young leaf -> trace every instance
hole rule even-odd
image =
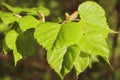
[[[77,55],[76,60],[74,64],[76,70],[77,76],[87,68],[89,64],[89,57],[84,57],[78,56]]]
[[[8,32],[5,37],[5,41],[7,46],[12,50],[13,50],[14,60],[16,66],[17,61],[18,61],[22,58],[21,54],[17,52],[16,44],[16,40],[18,35],[16,31],[14,30],[12,30]]]
[[[107,63],[110,60],[107,60],[108,58],[109,49],[106,42],[107,35],[111,32],[112,32],[114,31],[110,30],[108,25],[107,24],[105,16],[105,12],[99,5],[94,2],[90,1],[86,1],[88,2],[83,3],[79,6],[78,11],[80,15],[81,19],[81,26],[83,26],[83,30],[85,34],[84,35],[81,39],[80,42],[80,46],[81,50],[91,55],[99,55],[103,57],[103,56],[107,58],[105,59]]]
[[[40,6],[37,8],[33,8],[19,7],[12,7],[9,5],[5,3],[2,3],[3,5],[11,11],[16,14],[20,14],[21,12],[25,12],[29,15],[38,15],[39,17],[39,12],[43,12],[45,16],[47,16],[51,13],[50,12],[47,8]]]
[[[3,3],[3,7],[4,6],[14,13],[18,14],[24,10],[25,9],[23,9],[19,7],[12,7],[9,5],[3,2],[2,5]]]
[[[61,25],[60,24],[47,22],[45,23],[43,23],[39,24],[39,26],[35,29],[34,36],[36,40],[37,38],[38,43],[48,50],[52,48],[53,45],[55,40],[57,37],[59,31],[61,27]]]
[[[98,25],[98,29],[100,27],[106,30],[106,31],[109,30],[110,32],[110,30],[106,21],[105,14],[105,12],[101,6],[100,6],[96,3],[92,1],[88,1],[83,3],[79,6],[78,11],[79,12],[81,19],[81,21],[84,21],[91,24],[96,25],[96,28]]]
[[[100,56],[105,55],[103,56],[109,55],[109,50],[106,40],[106,38],[103,38],[105,37],[98,32],[90,32],[88,33],[83,36],[82,37],[80,40],[79,45],[80,49],[84,52],[88,53],[90,55],[102,55]]]
[[[38,43],[44,47],[48,50],[54,47],[59,48],[63,47],[67,47],[76,43],[79,42],[80,39],[82,35],[82,29],[80,25],[78,25],[80,24],[75,22],[71,22],[61,25],[56,23],[52,23],[46,22],[48,23],[43,23],[38,26],[35,30],[34,36],[36,40],[37,38]]]
[[[64,56],[65,55],[67,50],[68,50],[69,52],[68,47],[73,45],[79,42],[80,39],[82,35],[82,29],[80,25],[78,24],[80,23],[72,22],[68,22],[70,23],[62,24],[62,25],[55,23],[44,23],[39,25],[39,27],[37,27],[35,31],[34,36],[37,40],[39,44],[46,48],[48,50],[47,57],[48,62],[53,69],[59,74],[62,79],[64,75],[61,74],[62,65]],[[73,62],[74,64],[74,61]]]
[[[77,45],[73,45],[69,47],[68,47],[65,56],[64,54],[64,59],[63,60],[61,74],[64,76],[69,72],[72,70],[73,66],[75,67],[77,75],[78,75],[86,69],[90,63],[89,62],[89,56],[80,56],[81,52],[81,50]]]
[[[77,44],[75,43],[79,42],[80,39],[83,34],[82,27],[79,23],[73,22],[67,22],[69,23],[63,24],[62,25],[57,38],[55,42],[54,46],[58,48],[71,46],[72,45]]]
[[[75,64],[76,60],[79,55],[81,51],[79,47],[77,45],[73,45],[69,47],[68,47],[65,55],[64,56],[62,66],[61,74],[64,76],[69,72],[70,72]]]
[[[40,15],[40,12],[43,12],[45,16],[47,16],[51,13],[50,12],[47,8],[41,6],[37,8],[25,8],[24,11],[27,12],[28,15]]]
[[[15,21],[17,21],[18,22],[20,27],[23,32],[22,33],[18,35],[14,30],[12,30],[9,32],[7,34],[5,38],[6,43],[9,48],[13,50],[14,53],[15,65],[17,61],[23,57],[21,56],[25,57],[33,54],[36,48],[36,43],[34,39],[36,39],[38,43],[44,47],[47,51],[47,58],[48,62],[53,69],[60,75],[61,79],[63,79],[66,74],[71,71],[73,67],[76,69],[77,75],[82,72],[87,68],[87,66],[91,65],[93,57],[97,58],[96,56],[100,55],[101,56],[109,63],[108,57],[109,55],[109,48],[108,48],[106,40],[107,36],[113,30],[110,30],[108,26],[106,21],[105,14],[104,10],[97,4],[96,3],[91,1],[87,1],[87,2],[81,4],[78,9],[79,15],[80,13],[81,21],[79,22],[68,22],[63,24],[53,23],[49,22],[41,23],[33,17],[31,16],[27,16],[23,17],[18,20],[12,16],[12,18],[10,17],[10,23],[9,20],[5,18],[3,18],[1,17],[4,23],[8,24]],[[31,15],[35,15],[38,14],[43,11],[44,14],[44,8],[40,7],[39,8],[35,8],[27,9],[24,8],[24,11]],[[18,11],[14,9],[18,9],[16,7],[12,8],[12,7],[6,4],[3,5],[7,7],[7,8],[15,13],[19,13],[23,10],[22,9]],[[76,12],[74,17],[74,15],[71,16],[75,18],[77,13]],[[46,12],[46,16],[48,14],[47,10]],[[34,33],[34,29],[32,28],[35,28],[35,32]],[[7,15],[11,16],[11,14],[6,15],[9,16]],[[33,37],[33,36],[34,34],[34,38]],[[1,11],[0,13],[1,15]]]
[[[7,12],[8,13],[4,12],[1,12],[0,15],[0,17],[3,22],[3,23],[7,25],[16,21],[18,21],[19,18],[15,16],[11,13]]]
[[[76,59],[79,55],[81,51],[79,47],[77,45],[73,45],[69,47],[68,47],[65,55],[64,56],[63,67],[68,68],[66,69],[70,71],[71,71],[73,67],[74,63],[76,60]],[[64,69],[65,68],[63,68],[63,69]]]
[[[51,13],[50,12],[47,8],[40,6],[39,6],[37,10],[39,12],[43,12],[45,16],[47,16]]]
[[[64,74],[61,74],[62,65],[64,56],[67,50],[67,47],[63,47],[61,48],[50,50],[47,52],[47,60],[50,65],[59,75],[62,80],[64,78]]]
[[[12,51],[15,45],[16,47],[16,40],[18,35],[16,31],[14,30],[12,30],[8,32],[5,37],[5,41],[7,46],[8,46]]]
[[[42,45],[48,50],[47,57],[48,62],[53,69],[59,74],[61,78],[70,71],[73,67],[74,66],[78,74],[86,69],[86,67],[90,65],[91,63],[88,56],[84,57],[78,55],[81,54],[80,51],[84,52],[90,55],[91,56],[95,56],[99,55],[105,58],[108,63],[108,56],[109,50],[106,41],[107,36],[111,31],[108,26],[106,21],[105,14],[104,10],[97,4],[94,2],[89,1],[80,5],[78,10],[80,14],[81,20],[81,21],[77,23],[73,22],[69,22],[61,25],[60,29],[55,33],[57,34],[54,38],[54,40],[52,37],[53,42],[51,41],[47,41],[48,38],[44,38],[46,37],[43,35],[55,35],[51,33],[50,33],[45,34],[45,33],[42,34],[40,34],[41,32],[36,36],[34,35],[35,37],[38,41],[40,45]],[[49,42],[52,42],[51,47],[46,46],[47,44],[48,46]],[[78,47],[76,48],[71,45],[77,45]],[[44,37],[40,38],[39,38],[41,35],[44,36]],[[38,33],[37,29],[35,33],[35,34]],[[50,28],[54,30],[54,29],[50,27]],[[42,38],[44,39],[42,42]],[[43,32],[47,32],[47,29],[46,31]],[[92,14],[96,13],[95,14],[95,15]],[[57,31],[56,28],[55,31]],[[45,25],[42,27],[43,28]],[[40,32],[40,27],[39,30]],[[60,72],[62,71],[63,73]],[[44,43],[45,41],[45,45]],[[41,30],[42,32],[42,29]]]
[[[32,16],[27,16],[20,18],[18,21],[20,27],[22,31],[26,31],[28,29],[37,27],[40,22]]]
[[[8,25],[4,24],[5,23],[0,23],[0,33],[4,33],[8,31],[9,29]]]
[[[18,61],[23,58],[22,56],[17,50],[16,45],[13,49],[14,61],[16,67]]]

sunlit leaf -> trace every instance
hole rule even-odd
[[[25,12],[30,15],[38,15],[39,17],[39,13],[42,12],[43,12],[45,16],[48,16],[50,12],[47,8],[41,6],[32,8],[20,7],[13,7],[5,3],[1,3],[7,8],[9,8],[7,9],[13,12],[13,13],[20,14],[21,12]]]
[[[11,50],[12,48],[13,50],[14,46],[16,46],[15,42],[16,44],[16,40],[18,35],[16,31],[14,30],[12,30],[7,33],[5,38],[6,44]]]
[[[89,66],[91,66],[93,62],[95,62],[99,61],[97,56],[100,56],[111,66],[109,62],[109,49],[106,40],[109,33],[115,33],[109,27],[106,20],[105,13],[101,6],[100,6],[96,3],[92,1],[88,1],[81,4],[78,9],[78,12],[76,10],[75,18],[77,17],[77,13],[79,12],[79,13],[81,20],[77,22],[73,22],[69,20],[60,24],[59,23],[47,22],[41,22],[31,15],[36,15],[40,16],[40,12],[43,12],[44,15],[48,15],[50,11],[43,7],[33,8],[26,8],[12,7],[5,3],[2,4],[14,13],[16,13],[25,12],[27,16],[24,16],[20,18],[16,18],[12,13],[8,13],[4,14],[0,10],[0,17],[4,24],[8,25],[9,24],[15,21],[17,21],[21,30],[22,30],[19,35],[15,30],[13,30],[9,31],[5,37],[5,41],[7,46],[13,51],[15,63],[23,57],[26,57],[33,54],[35,52],[37,44],[36,41],[37,41],[39,45],[40,45],[47,50],[47,60],[52,69],[57,72],[61,79],[64,79],[64,76],[70,72],[73,68],[76,69],[76,74],[78,75],[82,72]],[[69,17],[68,13],[66,17]]]
[[[24,10],[25,9],[23,9],[19,7],[13,7],[5,3],[2,3],[4,6],[14,13],[18,14]]]
[[[12,23],[16,21],[18,21],[19,18],[15,16],[14,15],[14,14],[7,12],[9,13],[3,12],[1,12],[0,17],[4,24],[7,24],[5,25]]]
[[[4,33],[8,31],[9,30],[9,26],[3,23],[0,23],[0,33]]]
[[[89,57],[82,57],[78,56],[77,55],[76,60],[74,64],[76,71],[77,75],[78,75],[82,72],[88,67],[89,63]]]
[[[81,23],[80,21],[81,26],[83,26],[84,35],[81,39],[79,45],[80,43],[79,47],[80,45],[81,50],[91,55],[99,55],[103,57],[103,56],[106,57],[106,62],[110,61],[108,59],[107,61],[109,54],[109,50],[106,40],[107,36],[110,32],[114,32],[111,30],[110,30],[106,20],[105,13],[106,12],[102,9],[103,8],[94,2],[88,1],[83,3],[79,6],[78,11],[79,12],[81,19]]]
[[[82,29],[80,25],[78,24],[80,23],[72,22],[68,22],[70,23],[62,24],[62,25],[54,23],[44,23],[39,25],[36,29],[34,35],[37,40],[39,44],[43,46],[48,50],[47,57],[48,62],[51,66],[61,77],[62,79],[63,75],[61,75],[62,65],[64,56],[66,53],[67,50],[69,55],[69,53],[72,53],[70,49],[69,51],[68,47],[73,45],[79,42],[80,39],[82,35]],[[78,54],[77,52],[76,54]]]
[[[22,31],[26,31],[28,29],[37,27],[40,22],[32,16],[24,16],[26,17],[22,17],[22,18],[18,20],[19,25]]]
[[[54,43],[55,39],[56,39],[58,34],[61,27],[61,25],[56,23],[53,23],[48,22],[44,23],[41,23],[35,30],[34,36],[36,40],[37,38],[38,43],[48,50],[51,49]]]
[[[20,53],[18,52],[17,51],[16,44],[16,40],[18,35],[16,31],[14,30],[12,30],[8,32],[5,37],[5,41],[7,46],[12,50],[13,50],[14,60],[16,66],[17,61],[19,61],[22,57]]]
[[[51,13],[50,12],[47,8],[41,6],[37,8],[25,8],[24,11],[27,12],[28,15],[39,15],[40,17],[40,12],[43,12],[44,15],[47,16]]]
[[[100,7],[97,3],[90,1],[88,1],[83,3],[79,6],[78,11],[79,13],[82,21],[86,21],[84,22],[89,23],[96,26],[97,27],[98,25],[98,29],[100,27],[106,30],[106,31],[109,30],[110,30],[107,23],[105,15],[105,12],[101,6]]]
[[[100,33],[96,32],[90,32],[86,34],[81,38],[81,39],[79,43],[79,46],[83,52],[85,52],[91,55],[105,55],[103,56],[109,55],[109,50],[106,40]]]

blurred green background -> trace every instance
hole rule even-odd
[[[110,51],[110,59],[109,57],[112,67],[113,65],[114,70],[111,70],[110,66],[102,59],[100,57],[100,61],[102,62],[97,63],[93,63],[92,68],[87,68],[84,72],[79,75],[79,80],[120,80],[120,0],[92,0],[95,1],[99,4],[105,9],[106,13],[107,21],[111,29],[118,31],[118,34],[110,34],[108,37],[107,41],[109,45]],[[14,63],[13,56],[12,52],[8,53],[6,56],[3,54],[1,44],[2,46],[2,40],[4,37],[4,35],[0,33],[0,80],[60,80],[58,75],[51,69],[46,60],[46,51],[42,49],[44,48],[39,47],[39,51],[33,55],[25,59],[20,60],[15,68]],[[58,18],[65,19],[65,12],[72,13],[78,9],[79,4],[88,0],[0,0],[0,6],[0,10],[4,11],[8,11],[2,6],[1,2],[5,2],[13,6],[31,7],[35,7],[40,5],[45,7],[49,9],[50,11],[50,15],[46,17],[46,20],[49,21],[59,22]],[[72,70],[65,78],[65,80],[76,80],[76,79],[74,72],[76,71]]]

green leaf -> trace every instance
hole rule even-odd
[[[61,74],[62,64],[64,56],[67,50],[67,47],[63,47],[61,48],[50,50],[47,52],[47,60],[50,65],[59,75],[62,80],[64,76]]]
[[[90,1],[88,1],[83,3],[79,6],[78,11],[80,15],[81,19],[80,23],[83,28],[84,35],[81,39],[79,45],[79,46],[83,52],[85,52],[89,54],[90,55],[96,55],[94,56],[99,55],[103,57],[103,58],[105,57],[106,62],[110,63],[107,61],[109,61],[108,59],[109,53],[109,49],[107,45],[106,39],[108,34],[110,33],[114,33],[115,32],[110,29],[109,28],[109,27],[106,20],[105,13],[105,12],[101,6],[100,7],[97,3]]]
[[[16,67],[16,65],[19,60],[23,58],[22,56],[17,50],[16,45],[13,49],[14,60],[15,65]]]
[[[26,31],[28,29],[37,27],[40,22],[32,16],[27,16],[20,18],[18,21],[20,27],[22,31]]]
[[[61,25],[56,23],[45,22],[47,23],[43,23],[39,24],[39,26],[35,29],[34,36],[36,40],[37,38],[38,43],[48,50],[51,49],[54,43],[55,39],[56,39],[58,34],[61,27]]]
[[[98,32],[88,32],[90,33],[87,33],[83,36],[82,36],[81,40],[80,38],[79,46],[83,52],[85,52],[89,54],[90,55],[102,55],[100,56],[105,55],[103,56],[109,55],[109,50],[106,40],[106,38],[103,38],[105,37]]]
[[[45,16],[47,16],[51,13],[50,12],[47,8],[41,6],[37,8],[25,8],[24,11],[27,12],[28,15],[40,15],[40,12],[43,12]]]
[[[107,38],[108,34],[110,33],[110,29],[105,29],[102,27],[98,25],[94,25],[94,23],[92,23],[81,20],[80,22],[79,22],[82,27],[83,32],[83,36],[84,35],[88,34],[92,32],[98,32],[96,33],[100,32],[98,33],[105,38]]]
[[[36,29],[34,35],[35,39],[37,39],[38,43],[44,47],[48,50],[47,54],[47,58],[48,62],[53,69],[59,74],[62,79],[63,77],[63,75],[61,74],[63,59],[65,54],[67,54],[66,52],[68,49],[68,53],[72,53],[72,50],[69,51],[68,47],[73,45],[79,42],[80,39],[82,35],[82,29],[80,25],[78,24],[80,23],[73,22],[69,22],[65,24],[60,25],[60,24],[55,23],[51,23],[47,22],[49,23],[44,23],[39,25]]]
[[[80,23],[72,22],[71,22],[61,25],[60,24],[47,22],[48,23],[43,23],[38,26],[35,30],[34,36],[36,40],[37,38],[38,43],[44,47],[48,50],[51,48],[53,48],[55,46],[56,48],[67,47],[76,43],[79,42],[80,38],[82,35],[82,29],[80,25],[78,24]]]
[[[5,37],[5,41],[7,46],[12,50],[13,50],[14,60],[16,66],[17,61],[18,61],[22,58],[21,54],[17,52],[16,44],[16,40],[18,35],[15,30],[12,30],[8,32]]]
[[[57,38],[55,42],[55,45],[54,46],[58,48],[65,47],[67,47],[75,44],[78,43],[83,33],[82,28],[82,27],[79,23],[73,22],[69,22],[65,24],[62,24],[62,25]]]
[[[32,15],[39,15],[37,16],[41,15],[38,13],[43,12],[45,16],[47,16],[51,13],[50,12],[47,8],[40,6],[36,8],[32,8],[20,7],[12,7],[9,5],[5,3],[2,3],[3,5],[11,11],[16,14],[20,14],[22,12],[27,12],[27,14]]]
[[[18,52],[24,57],[30,56],[31,55],[35,52],[37,44],[33,36],[34,29],[28,29],[28,30],[24,32],[19,35],[16,41],[16,47]]]
[[[88,1],[83,3],[79,6],[78,11],[79,12],[81,19],[81,21],[86,21],[84,22],[89,23],[96,26],[97,27],[98,25],[98,29],[100,27],[106,30],[107,32],[109,30],[110,32],[110,30],[106,21],[105,14],[105,12],[101,6],[100,6],[96,3],[92,1]]]
[[[79,47],[75,45],[71,45],[73,46],[68,47],[67,51],[64,57],[64,62],[62,63],[65,63],[65,67],[70,70],[72,69],[74,61],[75,61],[77,56],[79,56],[79,55],[81,51]]]
[[[3,3],[3,7],[4,6],[14,13],[18,14],[24,10],[25,9],[23,9],[19,7],[12,7],[9,5],[3,2],[2,5]]]
[[[64,56],[62,67],[61,74],[64,76],[69,72],[71,71],[75,63],[77,58],[79,55],[81,51],[79,47],[77,45],[73,45],[69,47],[68,47],[65,55]]]
[[[16,21],[18,21],[19,18],[15,16],[11,13],[7,12],[1,12],[0,17],[4,24],[7,24],[5,25],[12,23]]]
[[[8,31],[9,29],[8,25],[4,24],[5,23],[0,23],[0,33],[4,33]]]
[[[24,11],[29,15],[39,15],[39,11],[38,13],[37,8],[33,7],[34,8],[25,8]]]
[[[85,70],[88,66],[89,64],[90,66],[89,57],[90,56],[80,56],[81,52],[81,50],[77,45],[73,45],[69,47],[68,48],[65,55],[64,56],[64,60],[63,61],[61,74],[64,76],[69,72],[72,70],[73,66],[75,67],[77,75],[78,75]]]
[[[77,76],[87,68],[89,64],[89,57],[82,57],[78,56],[77,55],[76,60],[74,64],[76,70]]]
[[[37,10],[39,12],[43,12],[45,16],[47,16],[51,13],[50,12],[47,8],[40,6],[39,6]]]
[[[13,48],[16,46],[15,42],[16,44],[16,40],[18,35],[16,31],[14,30],[9,31],[6,35],[5,38],[5,40],[6,44],[9,48],[13,50]]]
[[[73,68],[73,66],[76,70],[77,75],[78,75],[85,70],[88,66],[92,64],[93,62],[98,60],[97,56],[99,55],[109,64],[110,64],[108,59],[109,55],[109,49],[107,44],[106,39],[109,33],[113,32],[109,27],[106,20],[105,16],[105,12],[97,3],[90,1],[88,1],[81,4],[78,9],[79,14],[81,19],[80,22],[68,22],[60,24],[57,23],[47,22],[42,23],[32,16],[26,16],[19,19],[15,18],[15,16],[11,13],[4,14],[0,10],[0,16],[2,20],[6,25],[15,21],[19,23],[20,28],[23,32],[18,35],[15,31],[16,30],[10,30],[12,31],[8,32],[5,38],[6,45],[12,50],[13,50],[14,55],[15,63],[23,57],[26,57],[33,54],[35,52],[37,44],[36,43],[35,38],[39,44],[43,46],[47,51],[47,60],[50,66],[58,73],[62,80],[66,74],[70,72]],[[48,16],[49,12],[46,8],[42,7],[34,8],[26,8],[12,7],[7,4],[3,3],[4,7],[5,6],[14,13],[18,13],[18,14],[24,11],[25,12],[29,15],[40,15],[40,11],[41,12],[45,13],[43,14]]]

